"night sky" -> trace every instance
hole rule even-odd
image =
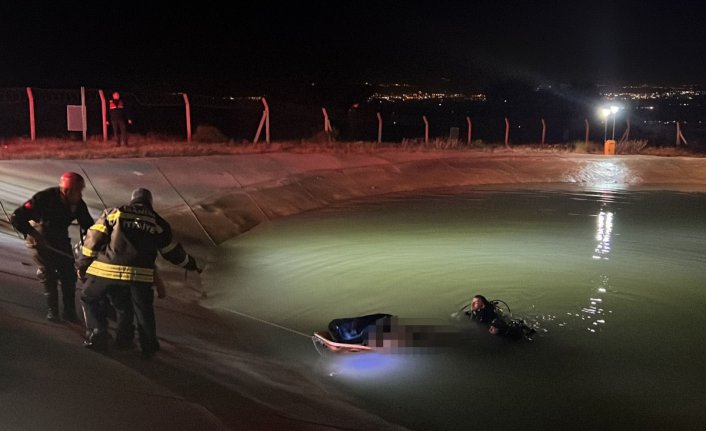
[[[209,2],[191,2],[183,7],[174,1],[157,7],[149,2],[4,2],[0,8],[0,61],[0,87],[36,86],[48,88],[95,87],[252,94],[260,94],[272,88],[289,88],[313,82],[333,87],[360,82],[399,82],[471,92],[499,79],[519,79],[534,83],[669,84],[706,84],[706,7],[699,1],[567,1],[422,1],[293,1],[285,5],[270,1],[230,2],[228,8],[218,9]]]

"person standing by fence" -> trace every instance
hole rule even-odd
[[[128,124],[132,124],[132,121],[129,116],[123,100],[121,98],[119,92],[115,91],[112,95],[112,97],[109,102],[109,106],[110,124],[111,124],[116,142],[116,146],[128,146],[128,132],[127,128]]]

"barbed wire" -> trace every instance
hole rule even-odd
[[[144,94],[124,93],[123,98],[124,100],[131,99],[137,103],[144,106],[162,106],[166,107],[175,106],[184,106],[184,101],[182,93],[160,94]]]
[[[0,103],[22,103],[27,102],[27,95],[26,88],[0,88]]]
[[[196,94],[187,94],[191,105],[205,108],[220,109],[240,109],[257,108],[261,106],[261,96],[212,96]],[[170,107],[185,106],[184,93],[143,93],[121,92],[122,98],[126,100],[130,100],[140,105],[148,107]],[[81,90],[73,89],[48,89],[31,87],[32,94],[35,100],[50,104],[81,104]],[[0,88],[0,103],[26,103],[28,99],[27,88]],[[99,89],[85,89],[87,103],[95,102],[100,100]],[[106,91],[105,98],[110,99],[110,92]]]
[[[253,109],[262,107],[261,96],[243,97],[238,97],[228,96],[218,97],[198,95],[189,95],[189,100],[192,105],[206,108],[219,109]]]

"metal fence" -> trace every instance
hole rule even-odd
[[[588,141],[601,142],[613,134],[612,125],[589,113],[574,109],[554,109],[543,115],[515,109],[500,110],[481,102],[455,101],[422,101],[418,103],[366,103],[349,106],[315,106],[268,99],[272,140],[292,140],[307,139],[324,134],[325,124],[322,108],[326,109],[333,136],[341,140],[399,142],[404,140],[445,139],[457,136],[462,144],[468,140],[469,124],[473,142],[501,143],[507,138],[510,144],[534,144],[542,142],[549,144],[563,144],[586,140],[586,127],[588,122]],[[200,127],[209,126],[218,130],[223,138],[234,142],[253,141],[263,116],[264,106],[260,97],[220,97],[188,95],[189,117],[187,117],[186,99],[182,93],[157,94],[120,92],[133,123],[130,129],[131,133],[186,141],[189,129],[198,137]],[[67,131],[67,105],[81,105],[81,91],[77,89],[0,88],[0,138],[30,137],[30,99],[33,106],[36,138],[75,138],[75,133]],[[647,140],[652,145],[676,145],[676,122],[632,115],[629,138],[635,140]],[[101,139],[103,135],[103,102],[100,89],[85,89],[87,134],[92,139]],[[681,123],[681,131],[692,147],[706,149],[706,126],[691,118]],[[619,140],[627,128],[627,114],[616,124],[615,137]]]

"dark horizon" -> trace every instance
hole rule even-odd
[[[337,4],[315,1],[298,4],[263,3],[239,5],[235,11],[215,9],[204,5],[125,2],[118,4],[63,5],[28,2],[0,7],[5,22],[0,31],[3,42],[0,52],[5,67],[0,72],[0,87],[37,86],[47,88],[124,88],[132,90],[193,91],[209,94],[265,94],[269,92],[300,92],[309,85],[329,88],[332,93],[351,84],[403,82],[425,88],[473,93],[498,82],[516,81],[534,85],[614,86],[643,84],[664,86],[706,85],[706,64],[699,60],[705,55],[706,7],[697,1],[625,1],[529,2],[507,1],[435,3],[411,1],[364,2]]]

